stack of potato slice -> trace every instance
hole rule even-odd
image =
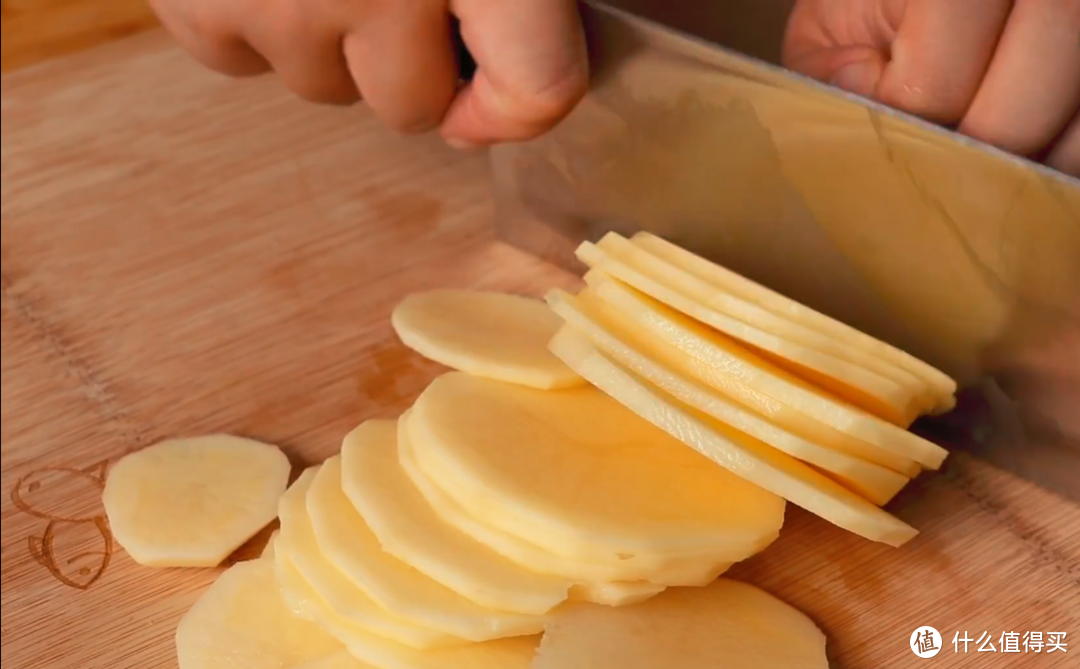
[[[581,244],[577,255],[589,268],[585,288],[575,296],[556,289],[547,295],[548,304],[566,321],[549,348],[572,369],[631,410],[730,471],[842,527],[873,540],[898,546],[915,535],[915,530],[881,509],[918,472],[940,468],[947,451],[907,430],[918,415],[948,411],[955,405],[956,383],[940,371],[899,350],[784,297],[646,232],[629,240],[611,232],[596,244]]]
[[[400,417],[366,420],[344,437],[340,451],[283,488],[281,456],[228,436],[169,443],[130,461],[109,483],[110,514],[122,520],[116,537],[163,567],[187,559],[200,527],[223,536],[198,539],[219,553],[265,519],[267,500],[277,492],[280,529],[261,558],[228,569],[183,619],[176,637],[181,669],[235,666],[239,669],[567,669],[603,666],[654,668],[669,660],[682,669],[724,665],[826,667],[823,635],[804,615],[754,587],[719,578],[731,565],[761,552],[779,537],[787,500],[868,539],[899,546],[917,532],[881,508],[918,472],[939,467],[946,452],[905,429],[919,414],[950,409],[956,386],[948,377],[909,356],[653,237],[609,237],[578,249],[590,270],[578,295],[553,290],[545,301],[491,292],[442,290],[412,295],[391,316],[397,336],[415,351],[452,369],[433,380]],[[251,452],[267,462],[245,484],[243,467],[224,476],[213,464]],[[215,519],[205,500],[185,499],[209,490],[229,501],[228,524]],[[184,480],[161,495],[156,480],[183,464]],[[716,621],[726,621],[726,634],[714,634]],[[164,529],[154,518],[173,518]]]
[[[528,666],[545,626],[564,602],[587,602],[619,607],[643,601],[671,586],[702,586],[714,581],[729,565],[759,552],[779,536],[785,501],[709,462],[591,386],[546,390],[454,371],[435,379],[399,420],[368,420],[346,435],[340,453],[304,472],[282,497],[279,512],[281,526],[272,557],[283,598],[298,615],[312,621],[344,645],[352,656],[379,669]]]

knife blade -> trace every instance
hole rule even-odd
[[[932,363],[956,378],[964,389],[962,406],[946,417],[921,421],[916,428],[1069,499],[1080,497],[1080,427],[1080,337],[1074,337],[1080,314],[1080,180],[935,125],[787,71],[767,59],[778,42],[774,34],[742,39],[754,55],[705,39],[703,35],[733,36],[733,28],[698,24],[692,34],[600,1],[583,3],[594,81],[589,95],[564,122],[541,139],[492,148],[497,229],[502,240],[580,273],[574,250],[583,240],[596,241],[605,233],[649,231]],[[723,21],[738,26],[753,17],[746,3],[723,3]]]

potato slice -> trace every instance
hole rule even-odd
[[[341,455],[330,458],[322,464],[307,494],[307,509],[319,550],[344,576],[390,614],[410,623],[469,641],[477,642],[511,636],[537,634],[543,629],[544,617],[492,609],[480,606],[431,579],[383,550],[378,540],[342,490]]]
[[[941,394],[930,384],[907,369],[896,365],[887,359],[807,326],[795,319],[785,318],[725,287],[702,278],[667,256],[657,254],[615,233],[609,233],[596,244],[597,248],[683,296],[699,304],[732,318],[758,332],[777,337],[779,342],[786,342],[797,350],[801,347],[826,354],[866,370],[895,384],[910,396],[914,413],[919,414],[956,400],[951,394]],[[811,370],[808,376],[817,380],[817,374]],[[778,364],[784,365],[788,361],[777,359]],[[824,379],[827,387],[830,383],[829,379]]]
[[[103,503],[114,537],[136,563],[152,567],[215,567],[276,517],[278,499],[286,488],[291,468],[287,458],[277,447],[237,436],[217,434],[164,441],[124,456],[112,468],[103,490]]]
[[[274,553],[276,544],[276,540],[280,533],[280,529],[276,529],[271,535],[259,558],[272,560],[274,557]]]
[[[841,401],[758,356],[728,337],[678,312],[601,272],[591,272],[585,277],[593,294],[623,314],[638,327],[693,357],[696,378],[763,415],[773,422],[812,441],[877,463],[911,477],[919,472],[918,466],[937,470],[948,454],[945,449],[906,430]]]
[[[393,420],[370,420],[364,422],[345,437],[341,453],[342,488],[386,552],[441,584],[483,607],[532,614],[544,614],[567,599],[573,583],[565,578],[533,572],[491,550],[442,521],[405,474],[399,461],[397,440],[398,422]]]
[[[406,473],[425,499],[444,521],[481,543],[535,572],[564,576],[578,583],[570,598],[613,605],[633,601],[655,588],[662,590],[662,585],[705,585],[731,566],[702,558],[687,560],[683,564],[675,561],[663,570],[654,572],[654,583],[626,580],[628,571],[619,566],[578,561],[554,554],[515,536],[494,528],[473,517],[447,493],[425,475],[416,461],[408,434],[408,412],[399,421],[399,459]],[[591,593],[602,593],[603,601],[590,599]]]
[[[551,350],[591,383],[639,415],[731,472],[837,525],[866,538],[895,546],[904,544],[918,533],[915,529],[805,464],[738,431],[680,402],[619,365],[598,351],[585,336],[568,327],[563,327],[550,343]]]
[[[550,353],[545,346],[560,324],[558,318],[551,314],[542,301],[532,298],[496,292],[456,289],[442,289],[411,294],[397,305],[391,316],[392,327],[405,345],[424,356],[449,367],[476,375],[543,389],[551,389],[580,385],[584,382]]]
[[[586,290],[575,297],[556,289],[546,297],[550,305],[572,328],[588,337],[601,352],[680,401],[764,443],[823,470],[851,489],[879,506],[889,501],[910,480],[903,475],[882,466],[812,442],[791,433],[738,404],[728,400],[720,393],[692,379],[696,363],[691,357],[633,325],[628,318]]]
[[[341,644],[315,624],[296,617],[290,612],[279,595],[272,562],[265,560],[252,560],[238,563],[227,569],[200,597],[179,622],[176,634],[176,641],[179,669],[220,669],[227,667],[250,669],[293,669],[340,651]]]
[[[641,580],[647,580],[655,558],[726,554],[731,562],[751,556],[775,540],[783,521],[784,500],[716,466],[591,386],[546,392],[451,371],[434,380],[420,395],[409,414],[408,428],[415,458],[422,469],[471,514],[490,525],[554,553],[574,559],[642,567]]]
[[[642,602],[664,591],[667,587],[643,581],[619,582],[588,584],[578,584],[571,590],[570,601],[585,602],[611,606],[623,606]],[[725,572],[730,565],[726,565],[722,568]]]
[[[923,406],[922,390],[909,388],[866,368],[830,354],[795,343],[734,317],[727,311],[733,308],[727,295],[707,286],[688,295],[682,291],[696,287],[679,274],[680,270],[622,240],[627,245],[616,254],[586,241],[576,251],[577,257],[590,268],[602,271],[678,311],[740,341],[755,347],[783,367],[790,368],[798,375],[877,416],[901,427],[908,427]],[[614,242],[616,238],[608,237],[605,241]]]
[[[275,550],[275,561],[287,561],[294,566],[334,614],[342,620],[338,627],[348,633],[375,633],[416,648],[424,648],[464,644],[465,640],[448,633],[433,629],[392,614],[381,607],[363,590],[355,585],[322,554],[317,543],[306,505],[306,497],[322,465],[306,470],[282,498],[280,507],[281,531]],[[339,637],[343,643],[348,639]]]
[[[825,636],[806,615],[770,594],[751,585],[728,579],[721,579],[704,588],[674,588],[647,602],[614,610],[585,605],[568,608],[555,619],[546,632],[532,669],[595,669],[599,667],[625,669],[760,669],[828,669]]]
[[[376,669],[371,665],[359,660],[354,657],[346,650],[341,651],[326,657],[307,663],[296,669]]]
[[[353,629],[341,629],[342,622],[311,587],[310,583],[288,562],[278,562],[277,578],[295,606],[302,607],[307,615],[336,637],[349,639],[346,648],[352,656],[376,669],[525,669],[535,654],[539,639],[536,635],[514,637],[442,648],[418,649],[397,643],[384,637]]]
[[[776,315],[810,328],[850,347],[865,351],[913,375],[929,387],[937,401],[932,413],[943,413],[955,407],[957,382],[940,370],[912,355],[772,290],[650,233],[641,232],[633,235],[632,243],[658,257],[682,268],[712,285],[747,300]]]

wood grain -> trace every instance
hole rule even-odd
[[[390,330],[388,312],[405,293],[434,286],[479,286],[537,295],[550,286],[574,286],[579,278],[496,241],[493,231],[489,163],[484,156],[453,153],[435,138],[403,139],[387,133],[363,108],[327,109],[299,103],[271,78],[234,82],[206,73],[157,32],[3,80],[1,465],[2,664],[20,669],[174,669],[174,625],[220,570],[153,570],[139,567],[112,541],[108,566],[87,588],[103,555],[99,479],[119,456],[163,438],[223,430],[280,444],[299,467],[334,454],[347,431],[367,417],[391,417],[403,410],[440,368],[403,349]],[[889,507],[923,532],[911,545],[895,550],[859,539],[792,507],[780,541],[733,571],[808,612],[827,633],[835,668],[912,667],[908,638],[917,625],[935,625],[947,639],[934,667],[1073,667],[1080,628],[1080,509],[960,453],[938,473],[920,478]],[[956,630],[973,636],[1030,631],[1066,631],[1070,654],[954,654],[950,642]],[[51,558],[39,550],[51,525]],[[251,556],[260,547],[256,539],[236,557]]]
[[[159,24],[145,0],[2,0],[0,15],[0,68],[5,73],[108,43],[127,36],[154,28]]]

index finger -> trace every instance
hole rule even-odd
[[[441,134],[452,143],[478,145],[530,139],[551,128],[570,112],[587,91],[589,74],[584,34],[576,0],[455,0],[450,7],[460,20],[462,36],[477,65],[474,79],[461,90],[444,119]]]

